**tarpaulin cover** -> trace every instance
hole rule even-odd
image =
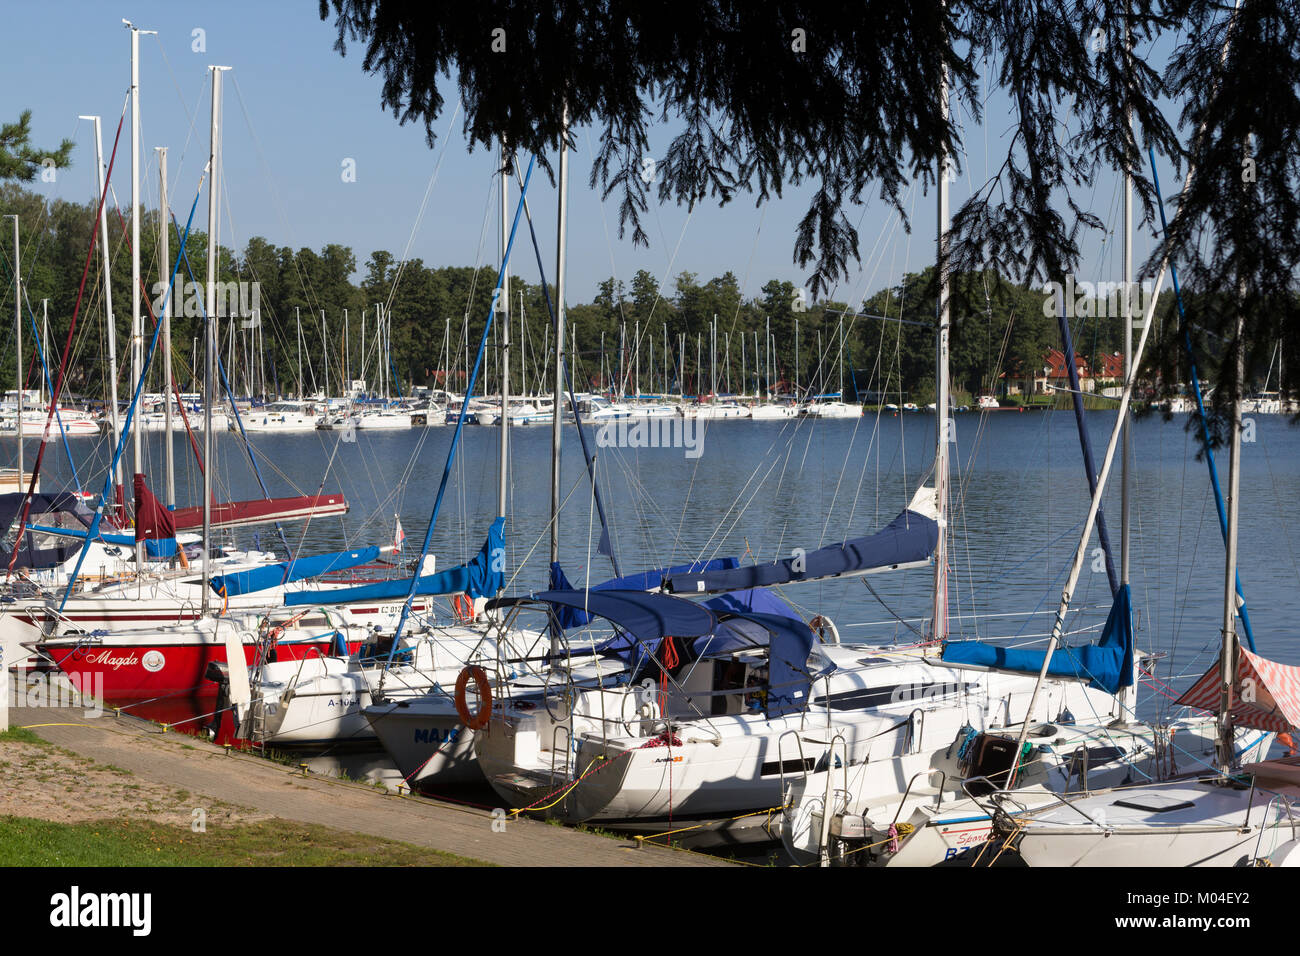
[[[727,557],[666,568],[648,570],[608,580],[592,586],[591,590],[632,590],[649,591],[659,589],[666,578],[676,574],[700,573],[732,569],[739,566],[738,559]],[[590,621],[591,615],[580,610],[561,605],[557,610],[557,617],[562,628],[567,629],[584,626]],[[552,562],[550,580],[551,590],[568,590],[573,589],[559,564]]]
[[[503,588],[505,578],[504,517],[494,519],[482,549],[471,562],[435,574],[418,576],[413,594],[430,595],[464,593],[473,598],[490,596]],[[285,593],[284,606],[319,603],[327,597],[329,604],[342,604],[366,601],[403,600],[411,593],[412,577],[323,592],[315,591]]]
[[[934,518],[908,508],[878,533],[799,554],[775,562],[742,566],[720,571],[669,576],[669,589],[674,593],[710,593],[809,581],[835,576],[859,574],[928,560],[938,543],[938,523]]]
[[[378,557],[381,549],[377,546],[365,548],[301,557],[288,561],[213,577],[210,585],[215,592],[224,596],[236,596],[276,587],[285,584],[370,563]]]
[[[800,710],[805,706],[810,682],[807,667],[808,656],[816,637],[794,610],[776,595],[759,589],[724,595],[698,605],[661,594],[643,594],[644,597],[673,600],[717,615],[717,623],[709,633],[698,636],[691,644],[693,658],[715,656],[749,648],[767,648],[768,665],[766,713],[772,718]],[[664,636],[691,637],[683,629],[661,627],[620,635],[602,644],[598,651],[618,658],[635,671],[656,658]]]
[[[552,590],[533,594],[529,600],[546,602],[557,606],[579,609],[612,622],[625,632],[602,646],[601,651],[621,643],[629,647],[638,641],[654,641],[666,635],[688,638],[711,634],[717,625],[717,618],[709,609],[688,600],[641,590]],[[517,598],[508,603],[521,603]]]
[[[1277,663],[1250,652],[1247,648],[1239,646],[1237,672],[1233,684],[1229,712],[1234,725],[1282,733],[1300,727],[1300,667]],[[1220,706],[1222,681],[1220,671],[1220,664],[1217,660],[1213,667],[1177,700],[1177,704],[1217,712]]]
[[[77,554],[81,545],[72,541],[49,548],[33,549],[35,542],[33,532],[42,533],[35,525],[40,516],[50,514],[68,515],[84,528],[88,528],[93,518],[93,513],[77,495],[65,492],[54,494],[32,494],[27,535],[14,564],[15,568],[47,568],[60,564]],[[21,515],[25,492],[0,494],[0,537],[0,552],[7,567],[12,552],[3,543]],[[65,529],[50,527],[50,532],[65,533]],[[75,533],[68,536],[75,539]]]
[[[1099,641],[1082,647],[1063,647],[1055,650],[1047,672],[1049,676],[1087,680],[1090,687],[1113,694],[1123,687],[1133,684],[1133,638],[1130,587],[1121,584]],[[946,662],[986,666],[1000,670],[1037,674],[1041,672],[1046,650],[1006,648],[977,641],[950,641],[944,647],[941,658]]]
[[[152,557],[168,557],[175,554],[177,549],[175,524],[172,515],[148,488],[145,475],[137,472],[134,476],[135,513],[135,543],[145,543],[147,553]]]

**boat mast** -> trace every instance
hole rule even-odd
[[[946,522],[949,469],[949,347],[950,325],[950,280],[948,256],[949,208],[949,171],[951,159],[946,147],[940,153],[938,171],[937,239],[937,260],[939,272],[939,293],[936,350],[937,368],[935,486],[939,530],[934,556],[934,585],[931,638],[944,641],[948,635],[947,550]],[[946,66],[942,72],[939,100],[940,120],[945,132],[949,121],[949,97]],[[842,315],[841,317],[841,402],[843,398],[842,376],[843,361]]]
[[[1238,598],[1236,586],[1242,420],[1241,394],[1244,382],[1244,345],[1243,341],[1244,315],[1238,311],[1235,343],[1236,357],[1236,383],[1232,400],[1228,491],[1227,502],[1227,526],[1222,646],[1220,657],[1221,690],[1218,723],[1219,734],[1217,756],[1220,773],[1230,772],[1234,755],[1234,734],[1230,711],[1233,704],[1233,684],[1237,669],[1236,615]]]
[[[216,278],[218,239],[218,209],[220,190],[219,157],[219,130],[221,75],[230,67],[212,66],[210,149],[208,164],[209,174],[207,267],[206,280],[206,336],[204,386],[204,443],[201,613],[206,616],[210,608],[209,585],[211,574],[211,533],[213,422],[213,398],[215,387],[215,363],[218,344],[216,304]]]
[[[24,483],[23,430],[23,385],[21,319],[21,279],[19,229],[18,214],[13,214],[14,253],[15,311],[16,385],[17,485],[20,489]]]
[[[140,235],[140,132],[138,48],[141,33],[155,33],[155,31],[140,31],[129,21],[123,21],[131,31],[131,140],[132,170],[131,193],[131,243],[132,265],[131,289],[132,303],[131,380],[133,387],[140,381],[143,362],[143,333],[140,296],[141,280]],[[134,474],[143,474],[142,436],[139,415],[132,417],[133,460]],[[135,546],[135,568],[137,574],[143,569],[143,543],[137,539]]]
[[[299,402],[303,400],[302,349],[302,333],[299,307],[295,307],[296,331],[297,363],[298,393]]]
[[[506,264],[507,244],[509,240],[508,208],[509,160],[506,144],[503,138],[500,143],[500,223],[499,252],[502,264],[502,281],[499,293],[499,308],[501,312],[500,330],[501,404],[502,413],[499,441],[498,496],[498,516],[506,516],[508,485],[509,419],[508,415],[510,387],[510,354],[509,273]]]
[[[160,274],[163,303],[162,315],[157,317],[163,323],[162,334],[163,359],[165,440],[164,444],[166,471],[166,503],[168,507],[175,508],[175,467],[173,441],[172,384],[172,348],[171,331],[172,297],[168,292],[169,276],[169,223],[170,215],[167,194],[167,147],[155,147],[158,158],[160,190],[159,208]]]
[[[105,320],[109,369],[109,412],[113,438],[113,447],[116,448],[120,440],[120,427],[117,386],[116,328],[112,308],[111,281],[107,218],[107,203],[103,201],[100,205],[100,242],[105,311]],[[105,189],[104,178],[105,174],[102,151],[101,118],[97,116],[83,116],[82,119],[89,119],[94,123],[95,138],[97,183],[100,196],[104,195]],[[115,487],[122,487],[120,459],[115,465],[114,480]]]
[[[795,356],[794,383],[795,398],[796,403],[800,400],[799,395],[799,324],[797,315],[794,321],[795,328],[794,331]]]
[[[45,356],[49,357],[48,342],[48,298],[41,299],[43,315],[42,324],[42,351]],[[39,393],[42,397],[41,403],[47,410],[50,405],[54,404],[54,394],[50,393],[48,402],[44,401],[45,376],[41,375],[38,379]]]
[[[550,561],[555,564],[559,559],[560,465],[561,461],[563,370],[566,311],[565,292],[567,240],[568,132],[567,100],[563,107],[559,162],[557,236],[556,299],[556,326],[552,429],[550,536]],[[552,628],[551,653],[558,654],[558,637]]]
[[[1123,282],[1124,296],[1123,371],[1126,382],[1134,373],[1132,366],[1132,342],[1134,287],[1132,244],[1132,171],[1126,166],[1124,173],[1123,196],[1124,233],[1123,244]],[[1130,483],[1131,439],[1130,420],[1126,410],[1121,410],[1122,423],[1120,586],[1124,587],[1130,585],[1131,513]],[[1132,685],[1121,687],[1117,696],[1120,720],[1126,722],[1136,707],[1136,678]],[[1125,54],[1128,54],[1130,42],[1129,27],[1126,19],[1124,27]],[[1131,129],[1133,124],[1131,107],[1126,115]],[[1137,657],[1134,653],[1135,670]]]

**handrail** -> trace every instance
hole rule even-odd
[[[1259,860],[1263,837],[1266,832],[1281,825],[1280,821],[1272,825],[1268,824],[1269,811],[1278,800],[1282,801],[1286,809],[1287,819],[1291,827],[1293,841],[1297,836],[1297,822],[1293,813],[1291,801],[1285,796],[1281,794],[1274,794],[1266,806],[1264,812],[1253,858]]]
[[[1083,792],[1088,794],[1089,788],[1090,755],[1086,744],[1081,744],[1071,753],[1064,790],[1069,792],[1069,785],[1075,774],[1076,765],[1080,770],[1079,776]]]
[[[800,760],[799,761],[802,777],[806,781],[808,776],[806,762],[804,757],[801,736],[802,728],[792,729],[783,732],[778,736],[777,745],[779,783],[783,796],[786,792],[785,777],[785,763],[783,755],[783,744],[785,736],[795,735]]]
[[[564,750],[565,758],[563,772],[566,779],[570,776],[569,763],[569,757],[573,741],[573,736],[570,728],[561,723],[557,723],[552,729],[551,752],[551,780],[555,779],[555,757],[558,750],[556,743],[556,734],[562,730],[566,736],[566,742]]]
[[[905,805],[913,785],[918,777],[924,776],[929,777],[933,772],[938,772],[941,778],[938,790],[938,807],[942,806],[943,794],[947,776],[945,770],[934,768],[930,768],[923,771],[919,771],[911,776],[900,802],[890,826],[896,825]]]
[[[834,798],[834,773],[835,745],[838,740],[843,747],[844,755],[841,766],[844,772],[845,812],[848,808],[848,788],[847,777],[848,757],[847,744],[844,734],[840,732],[832,736],[827,753],[827,782],[823,802],[822,828],[819,837],[819,848],[822,867],[831,865],[828,853],[831,819],[835,811]]]
[[[908,754],[920,752],[923,746],[925,712],[923,708],[917,707],[910,712],[908,718],[907,732],[904,741],[904,749]],[[920,731],[916,730],[917,725],[916,714],[920,714]]]

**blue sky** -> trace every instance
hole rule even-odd
[[[282,245],[318,248],[332,241],[353,247],[360,267],[375,248],[416,257],[433,266],[495,262],[495,213],[493,158],[481,149],[470,154],[449,109],[439,120],[440,139],[431,152],[421,126],[402,126],[379,105],[380,79],[362,73],[358,47],[342,59],[332,47],[336,33],[311,1],[207,4],[139,0],[122,5],[85,1],[54,4],[5,4],[8,54],[1,65],[6,122],[25,108],[33,109],[34,142],[43,147],[71,137],[76,143],[73,168],[60,173],[56,183],[34,185],[48,197],[85,201],[93,196],[93,131],[78,114],[102,114],[107,154],[129,85],[129,36],[123,16],[160,35],[141,37],[142,191],[146,205],[156,204],[157,180],[153,146],[168,145],[171,204],[181,218],[192,199],[208,149],[207,65],[231,65],[224,87],[226,200],[220,240],[240,247],[256,234]],[[646,218],[650,249],[617,237],[617,206],[587,188],[593,139],[580,128],[570,170],[569,301],[590,301],[600,280],[612,274],[628,282],[639,268],[670,280],[685,268],[705,279],[731,270],[751,296],[771,277],[803,285],[809,273],[792,263],[793,233],[812,189],[798,187],[760,209],[743,196],[722,208],[708,201],[692,214],[677,206],[652,206]],[[834,294],[853,303],[933,260],[934,198],[917,188],[908,198],[913,228],[909,236],[879,199],[847,211],[860,230],[863,263]],[[1005,152],[1006,103],[989,102],[984,128],[966,127],[966,170],[953,188],[953,210]],[[543,176],[529,190],[548,273],[554,270],[555,192]],[[1107,281],[1121,279],[1117,235],[1107,242],[1095,234],[1087,239],[1081,277]],[[1120,225],[1117,182],[1106,176],[1083,199],[1113,229]],[[129,203],[129,119],[114,179],[117,201]],[[530,246],[513,258],[520,275],[537,281]],[[438,161],[442,163],[419,229],[415,218]],[[356,182],[343,182],[343,162],[355,160]],[[1137,237],[1138,263],[1150,248],[1149,237]],[[195,29],[203,31],[204,52],[195,52]],[[654,146],[665,145],[672,130],[665,130]]]

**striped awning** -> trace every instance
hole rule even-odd
[[[1287,732],[1300,726],[1300,667],[1277,663],[1252,653],[1244,647],[1239,647],[1237,672],[1232,688],[1230,713],[1234,725],[1278,732]],[[1215,712],[1219,711],[1222,687],[1219,662],[1177,700],[1176,704]]]

